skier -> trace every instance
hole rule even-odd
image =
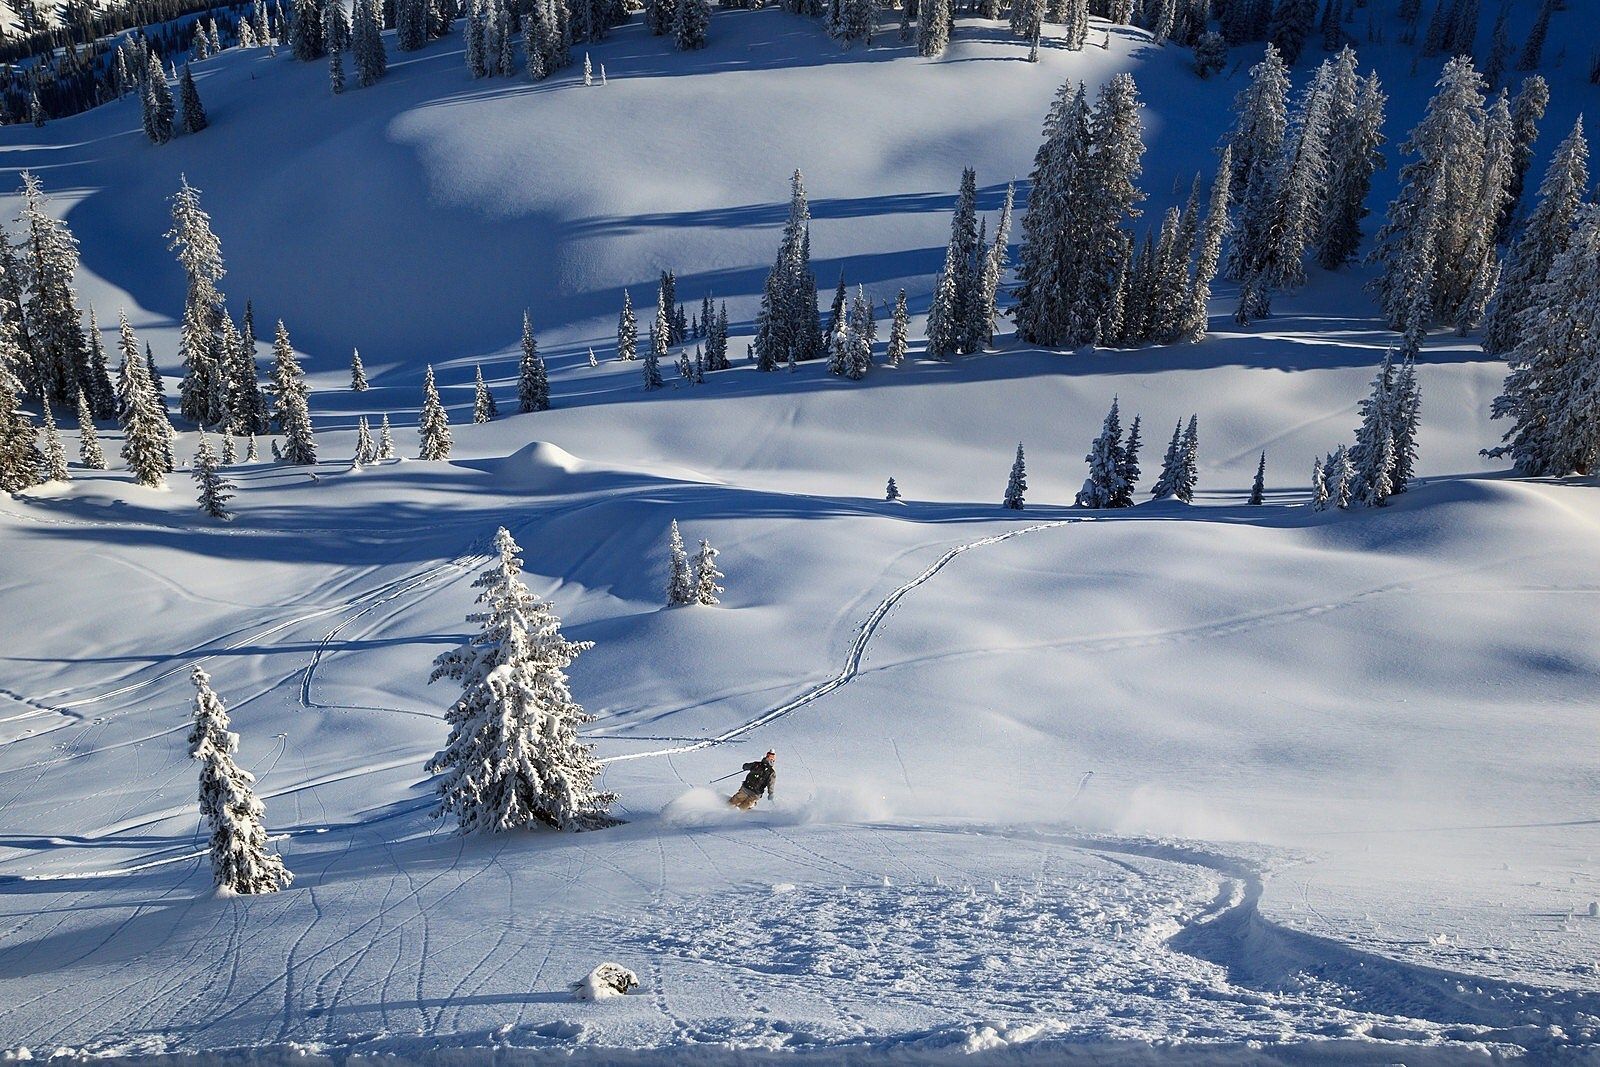
[[[776,755],[775,751],[769,749],[762,760],[744,764],[742,768],[747,774],[741,786],[735,794],[728,799],[730,805],[744,812],[753,809],[763,794],[775,800],[774,786],[776,773],[775,767]]]

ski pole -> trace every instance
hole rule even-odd
[[[736,771],[718,778],[714,779],[706,784],[716,784],[742,773],[742,771]]]

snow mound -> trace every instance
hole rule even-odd
[[[633,972],[614,963],[607,962],[599,965],[574,987],[576,999],[592,1001],[625,995],[639,986],[638,978]]]
[[[504,488],[518,490],[548,490],[570,477],[581,473],[589,467],[586,462],[557,445],[544,441],[536,441],[504,457],[481,464]]]

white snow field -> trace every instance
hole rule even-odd
[[[392,1054],[403,1061],[744,1062],[1439,1062],[1586,1057],[1600,1038],[1600,755],[1594,730],[1600,646],[1600,496],[1592,481],[1515,481],[1476,454],[1499,437],[1486,414],[1505,370],[1466,339],[1434,337],[1424,354],[1421,482],[1386,509],[1319,514],[1306,506],[1310,460],[1350,436],[1372,369],[1390,341],[1357,272],[1322,273],[1252,329],[1234,328],[1224,285],[1204,344],[1128,351],[1041,353],[1002,337],[996,353],[833,379],[821,365],[761,376],[741,358],[796,166],[807,173],[817,273],[926,310],[962,166],[976,165],[984,210],[1029,169],[1045,107],[1060,82],[1133,71],[1147,106],[1146,216],[1156,218],[1212,160],[1252,49],[1210,83],[1191,74],[1186,51],[1096,23],[1083,53],[1047,47],[1038,66],[1000,24],[963,19],[951,52],[930,62],[893,41],[840,54],[814,21],[765,10],[715,14],[708,50],[681,56],[633,23],[590,51],[609,83],[468,79],[458,36],[400,55],[379,85],[330,97],[324,66],[235,50],[195,68],[213,127],[154,149],[131,100],[46,126],[0,129],[2,184],[37,171],[84,246],[79,291],[106,326],[124,306],[173,385],[183,279],[162,238],[180,172],[201,190],[227,258],[230,305],[286,321],[309,369],[320,466],[239,465],[236,521],[205,520],[180,469],[167,493],[139,489],[117,468],[0,501],[0,1047],[6,1056],[216,1053],[239,1063]],[[426,686],[432,657],[467,634],[472,578],[498,525],[509,527],[572,638],[596,642],[570,671],[625,826],[589,833],[459,837],[433,818],[425,760],[443,744],[449,685]],[[295,882],[279,894],[233,898],[213,892],[186,748],[192,663],[213,675]],[[1198,501],[1096,513],[1067,508],[1110,398],[1144,417],[1147,483],[1174,419],[1199,412],[1202,454]],[[647,323],[661,268],[692,307],[708,289],[730,302],[735,369],[647,394],[611,346],[624,286]],[[455,426],[453,459],[349,469],[357,415],[389,413],[409,455],[426,363],[436,367]],[[511,410],[523,307],[552,366],[555,410],[470,423],[475,363]],[[667,525],[719,547],[728,590],[718,607],[661,608]],[[1582,76],[1595,24],[1574,4],[1533,171],[1597,92]],[[1393,44],[1361,51],[1386,77],[1393,139],[1415,122],[1438,65]],[[779,753],[777,802],[736,817],[707,783],[773,747]],[[607,960],[640,976],[632,995],[579,1003],[572,985]],[[1029,450],[1029,509],[997,507],[1017,440]],[[1243,505],[1260,450],[1268,450],[1268,504]],[[373,389],[348,390],[350,347],[360,346]],[[1372,205],[1394,190],[1393,144]],[[880,501],[891,474],[907,499]]]

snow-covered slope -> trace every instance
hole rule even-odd
[[[1372,1039],[1546,1049],[1592,1042],[1600,995],[1593,696],[1598,499],[1592,486],[1513,482],[1479,460],[1501,371],[1466,340],[1437,339],[1425,353],[1421,484],[1386,511],[1328,515],[1302,507],[1309,460],[1345,438],[1386,334],[1355,274],[1323,275],[1247,332],[1218,315],[1204,345],[1120,353],[1002,351],[950,364],[919,361],[849,384],[816,367],[764,377],[746,366],[646,395],[634,366],[607,359],[623,288],[648,310],[658,270],[675,268],[681,296],[728,298],[740,355],[795,166],[808,175],[818,272],[925,308],[962,165],[976,165],[986,210],[1029,168],[1045,106],[1061,81],[1133,70],[1146,100],[1152,216],[1210,167],[1240,75],[1202,84],[1178,52],[1121,29],[1033,66],[998,24],[968,23],[938,62],[893,45],[839,55],[812,22],[769,11],[717,13],[709,50],[682,57],[631,25],[591,52],[608,84],[468,80],[455,38],[399,58],[379,86],[329,97],[322,67],[235,51],[198,68],[213,128],[158,149],[143,142],[130,104],[3,135],[6,168],[39,170],[84,245],[83,295],[107,323],[124,304],[170,375],[183,282],[161,238],[180,172],[201,189],[228,258],[231,302],[286,321],[310,369],[322,467],[240,466],[237,521],[220,527],[194,513],[186,482],[153,494],[113,470],[1,503],[0,1046],[141,1052],[287,1043],[414,1054],[431,1044],[898,1051],[910,1057],[1036,1041],[1223,1043],[1361,1039],[1328,1054],[1395,1059]],[[460,840],[429,820],[424,760],[440,746],[449,691],[425,685],[431,657],[465,633],[471,578],[497,525],[510,527],[573,637],[597,643],[571,671],[627,826],[599,834]],[[203,661],[228,704],[296,884],[271,898],[213,897],[183,743],[190,663]],[[1148,470],[1173,420],[1200,413],[1201,500],[1110,514],[1068,510],[1088,443],[1113,395],[1145,418]],[[425,363],[437,366],[456,425],[453,461],[346,469],[357,415],[390,412],[408,454]],[[555,410],[468,425],[475,362],[510,406],[516,332],[527,305],[553,364]],[[661,609],[665,529],[671,519],[720,547],[729,590],[718,608]],[[781,755],[778,804],[733,820],[704,785],[773,745]],[[1394,132],[1414,122],[1432,74],[1392,45],[1369,50],[1391,89]],[[638,995],[579,1005],[568,986],[608,958],[641,975]],[[1595,91],[1559,68],[1540,158]],[[1017,440],[1029,449],[1030,507],[1020,516],[996,507]],[[1268,450],[1269,505],[1242,505],[1260,450]],[[346,390],[349,347],[360,346],[375,388]],[[892,474],[906,503],[879,500]]]

